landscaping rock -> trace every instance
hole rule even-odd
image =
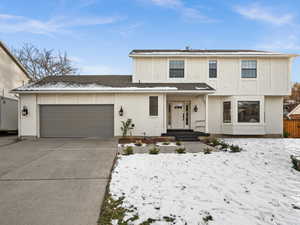
[[[296,170],[300,171],[300,156],[291,155],[291,159],[293,164],[293,166]]]

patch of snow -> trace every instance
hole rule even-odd
[[[176,147],[177,146],[176,143],[172,142],[171,142],[167,145],[163,144],[166,142],[157,142],[156,145],[160,147],[161,146],[165,146],[169,147],[167,146],[172,147]]]
[[[118,144],[119,149],[120,148],[125,147],[130,147],[128,146],[135,147],[144,147],[148,145],[144,143],[143,142],[141,146],[134,145],[136,144],[134,143],[127,143],[125,144]]]
[[[204,90],[211,89],[209,87],[195,87],[196,90]]]
[[[180,51],[176,52],[146,52],[134,53],[131,55],[286,55],[284,54],[273,52],[221,52],[223,51],[217,52],[183,52]]]
[[[300,225],[300,210],[293,207],[300,204],[300,173],[292,168],[290,155],[300,152],[300,139],[225,139],[226,143],[238,145],[246,151],[238,153],[215,152],[207,155],[202,153],[172,154],[161,154],[157,155],[139,154],[128,156],[121,156],[113,172],[110,187],[110,191],[115,199],[125,195],[124,207],[135,206],[140,218],[131,224],[137,224],[149,218],[160,219],[164,216],[176,215],[176,222],[157,222],[153,224],[197,225],[202,224],[221,225]],[[203,219],[208,213],[213,217],[213,221],[204,222]]]
[[[125,91],[146,90],[152,91],[153,90],[177,90],[177,88],[175,87],[112,87],[103,85],[95,84],[88,84],[84,85],[72,84],[61,82],[57,82],[59,83],[51,84],[39,85],[33,84],[29,84],[21,87],[16,90],[21,91],[59,91],[57,90],[72,91],[76,90],[85,91],[89,90],[100,91],[116,91],[120,90]]]

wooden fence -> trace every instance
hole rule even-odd
[[[294,120],[284,120],[284,132],[287,132],[289,135],[289,137],[296,138],[300,138],[300,119]]]

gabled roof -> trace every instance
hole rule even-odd
[[[10,51],[2,41],[0,41],[0,46],[6,53],[14,62],[18,67],[22,70],[29,80],[31,80],[31,78],[29,74],[25,68],[19,61]]]
[[[133,49],[129,54],[130,57],[149,56],[181,56],[179,55],[188,56],[266,56],[295,57],[299,55],[294,54],[290,54],[280,53],[268,51],[257,50],[239,49]]]
[[[287,116],[289,119],[291,115],[296,115],[295,112],[300,109],[300,104],[298,104],[292,111],[287,114]]]
[[[68,75],[64,76],[49,76],[42,79],[31,84],[26,85],[15,89],[11,92],[19,93],[38,92],[80,92],[84,91],[95,92],[136,92],[140,91],[145,92],[171,92],[169,91],[176,92],[211,92],[215,91],[214,89],[205,83],[132,83],[132,75]]]

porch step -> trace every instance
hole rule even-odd
[[[164,136],[174,136],[177,141],[199,141],[198,137],[201,136],[209,136],[209,134],[202,132],[196,132],[192,130],[188,130],[179,129],[175,130],[167,130],[167,133],[161,135]]]

